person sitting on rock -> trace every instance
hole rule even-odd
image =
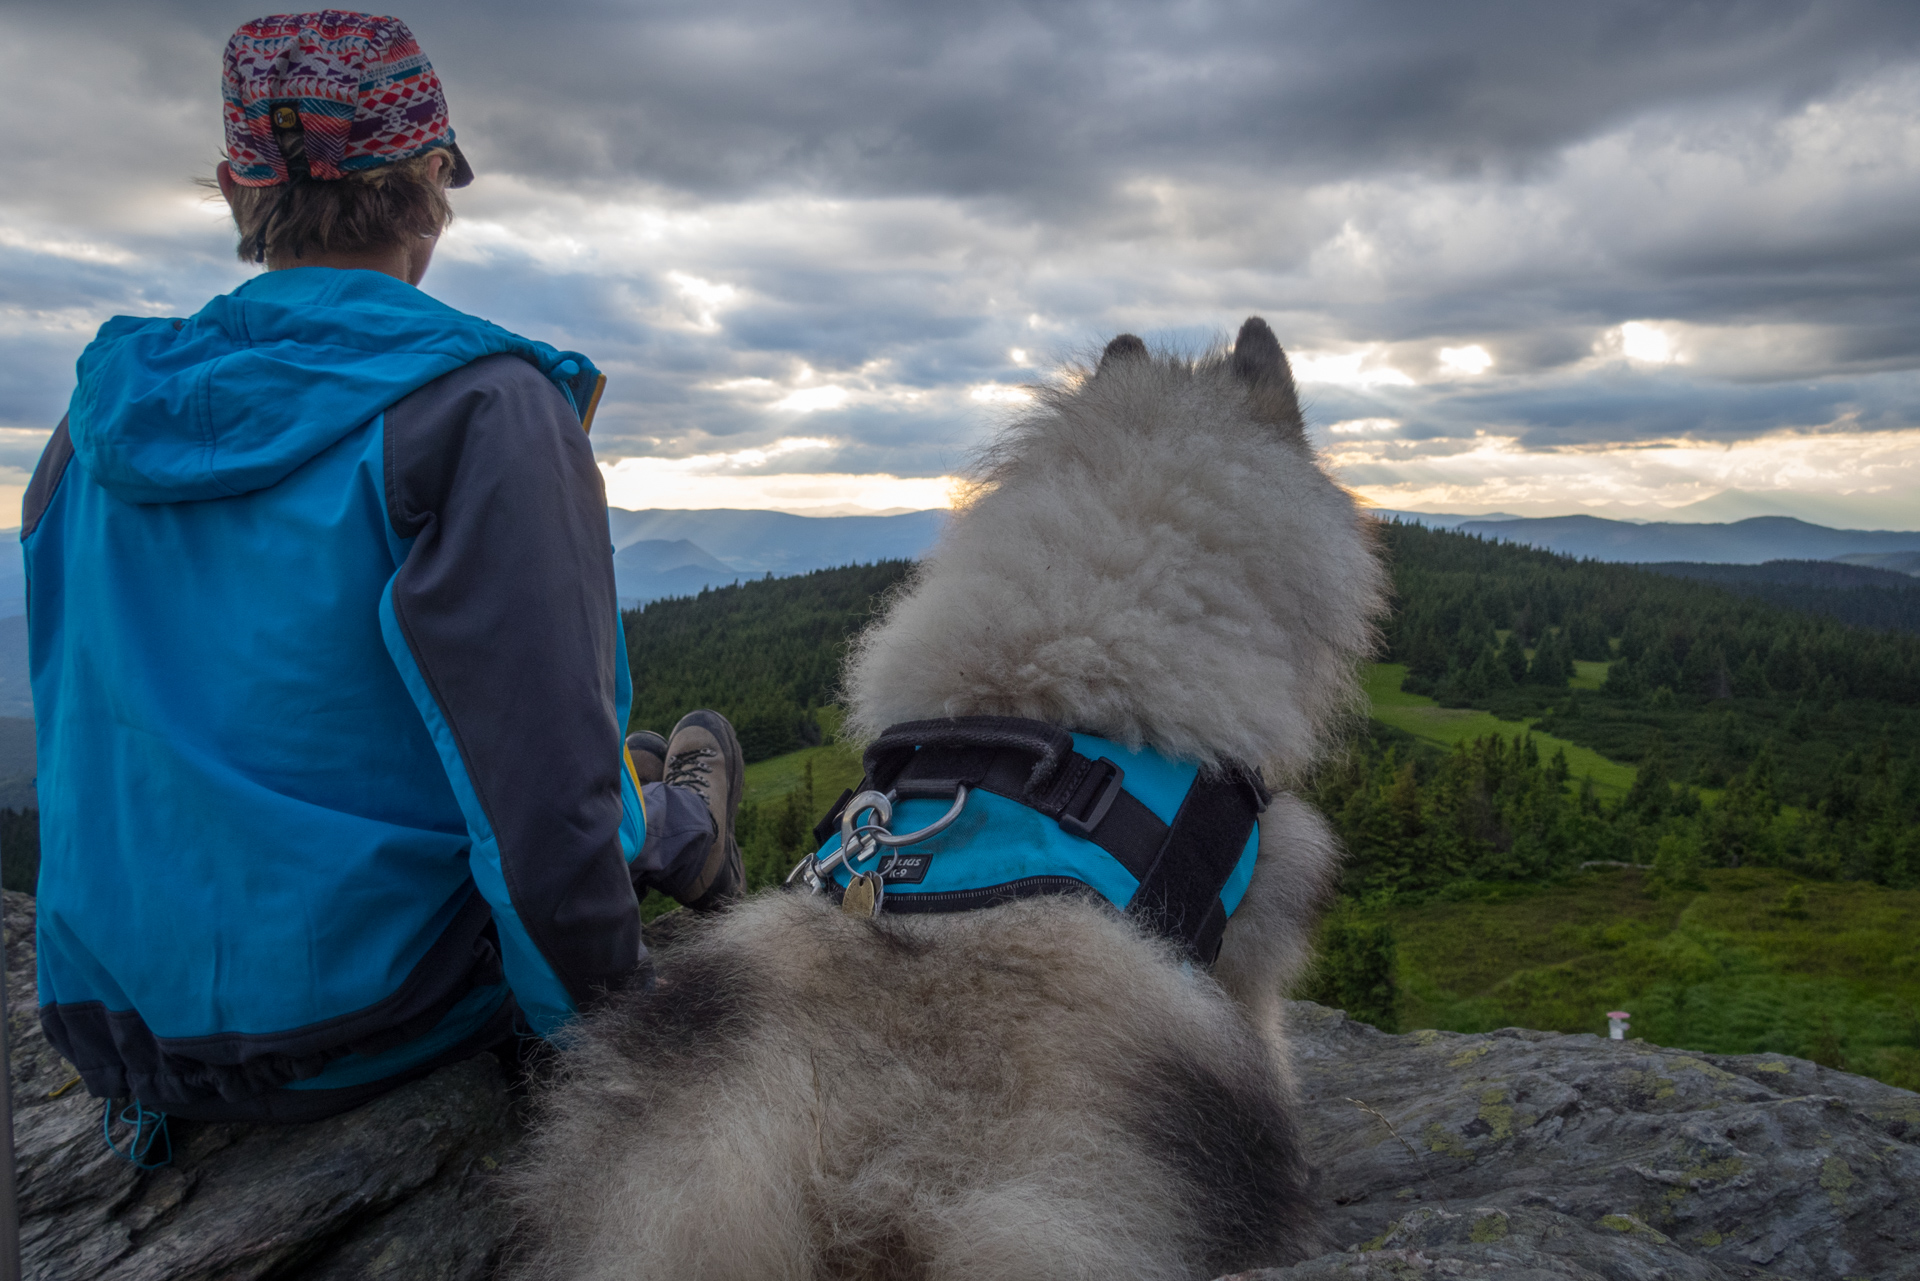
[[[447,307],[417,289],[450,214],[446,189],[471,182],[436,75],[405,24],[391,18],[333,11],[266,18],[241,26],[225,49],[225,143],[217,181],[238,225],[241,257],[267,270],[187,319],[115,317],[80,357],[78,387],[33,476],[23,510],[43,858],[38,897],[41,1021],[93,1094],[195,1119],[301,1121],[327,1116],[528,1029],[546,1037],[607,994],[649,979],[637,893],[655,887],[696,910],[721,906],[743,888],[733,822],[742,787],[740,746],[722,716],[695,711],[639,762],[622,750],[631,694],[602,485],[586,433],[603,381],[591,362]]]

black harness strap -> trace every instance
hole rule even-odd
[[[905,723],[890,728],[865,752],[863,790],[892,791],[896,799],[952,799],[960,785],[991,792],[1036,810],[1112,856],[1141,883],[1126,910],[1159,934],[1183,941],[1198,960],[1210,965],[1217,954],[1228,914],[1219,897],[1268,798],[1256,779],[1243,772],[1197,776],[1170,826],[1124,787],[1124,770],[1108,758],[1089,759],[1074,750],[1070,733],[1048,723],[1008,717],[966,717]],[[1036,877],[1015,886],[889,898],[885,902],[896,910],[944,911],[989,905],[1033,893],[1062,892],[1085,888],[1069,877]],[[815,829],[816,844],[823,845],[838,829],[852,791],[848,791]]]
[[[1203,773],[1195,779],[1181,805],[1159,859],[1142,881],[1127,909],[1161,935],[1189,940],[1196,956],[1209,966],[1217,956],[1228,916],[1218,895],[1236,866],[1260,812],[1254,802],[1254,793],[1238,778]]]

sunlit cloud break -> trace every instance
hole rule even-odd
[[[1356,349],[1338,353],[1303,350],[1290,355],[1290,363],[1297,382],[1306,387],[1321,384],[1350,388],[1411,387],[1416,383],[1408,374],[1390,364],[1384,344],[1370,344]]]
[[[1483,345],[1474,344],[1460,347],[1442,347],[1438,354],[1439,363],[1449,371],[1470,376],[1484,374],[1493,366],[1494,360]]]
[[[786,437],[765,446],[679,458],[629,457],[599,463],[610,506],[638,510],[653,508],[698,509],[727,507],[783,511],[806,515],[831,515],[943,508],[951,505],[957,487],[954,477],[903,477],[886,474],[857,474],[766,469],[790,468],[807,456],[836,448],[840,442],[824,438]]]
[[[1341,438],[1322,452],[1337,474],[1365,500],[1388,509],[1453,513],[1504,512],[1523,516],[1576,512],[1640,519],[1701,519],[1683,508],[1735,490],[1758,512],[1771,494],[1779,511],[1856,511],[1876,515],[1883,526],[1910,527],[1920,506],[1920,429],[1900,432],[1783,433],[1718,446],[1683,440],[1650,441],[1633,447],[1589,447],[1552,450],[1524,449],[1511,437],[1490,434],[1450,443],[1447,450],[1410,448],[1405,442]],[[1706,514],[1709,519],[1738,518],[1743,512],[1731,509]]]

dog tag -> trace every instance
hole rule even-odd
[[[880,889],[878,876],[870,873],[860,873],[852,877],[842,899],[841,910],[852,916],[871,918],[877,914]]]

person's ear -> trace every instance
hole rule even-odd
[[[220,192],[231,208],[234,204],[235,194],[238,185],[234,178],[228,161],[222,160],[216,168],[216,179]]]
[[[445,186],[451,177],[448,158],[444,153],[435,153],[427,157],[426,176],[429,183],[440,186]]]

